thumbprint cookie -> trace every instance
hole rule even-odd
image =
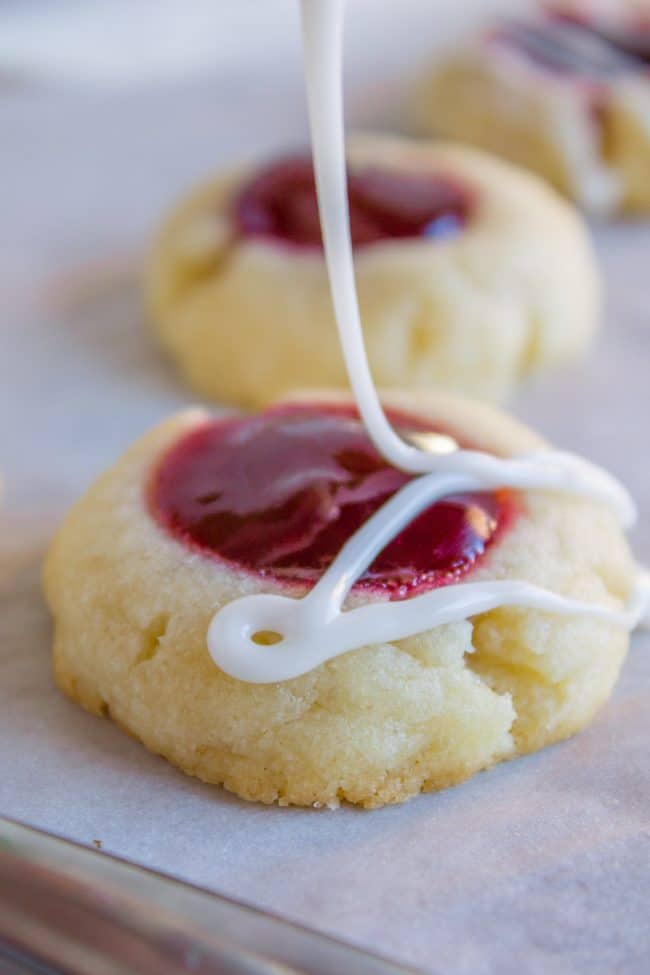
[[[420,132],[454,139],[491,151],[542,176],[584,208],[601,215],[650,212],[650,3],[619,3],[554,3],[542,8],[536,18],[500,21],[471,43],[440,61],[422,80],[415,98],[415,121]]]
[[[380,386],[412,389],[442,387],[492,400],[503,400],[530,373],[577,358],[589,343],[598,321],[599,289],[595,263],[582,220],[566,202],[537,178],[472,149],[369,137],[353,144],[349,152],[348,190],[356,276],[365,341],[375,382]],[[147,291],[152,326],[189,384],[207,399],[256,407],[295,388],[348,387],[335,324],[324,260],[311,158],[296,155],[218,176],[178,205],[159,230],[149,262]]]
[[[308,392],[277,402],[258,414],[218,416],[196,409],[171,418],[136,442],[69,512],[51,546],[44,570],[45,593],[55,621],[54,668],[60,689],[93,714],[106,716],[188,774],[259,802],[336,807],[343,800],[372,808],[458,783],[482,769],[571,735],[586,725],[610,694],[628,647],[628,630],[615,619],[633,591],[636,568],[620,526],[606,504],[556,491],[492,487],[443,495],[404,526],[356,579],[347,596],[345,611],[400,613],[406,604],[476,584],[522,582],[615,615],[611,619],[506,604],[437,625],[425,624],[407,638],[378,640],[363,630],[356,647],[299,670],[287,679],[242,680],[219,665],[219,646],[207,645],[211,621],[236,601],[260,595],[300,599],[311,593],[348,541],[413,478],[386,462],[371,443],[350,399],[341,394]],[[430,436],[499,458],[537,455],[545,446],[535,434],[493,408],[439,392],[388,394],[383,403],[395,430],[420,442]],[[262,654],[280,654],[272,633],[254,635]],[[325,628],[311,633],[309,653],[325,638]]]

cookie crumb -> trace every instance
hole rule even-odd
[[[92,842],[96,849],[101,850],[102,848],[102,841],[99,839],[93,839],[93,841]]]

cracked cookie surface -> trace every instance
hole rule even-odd
[[[146,494],[153,470],[170,447],[207,420],[204,411],[190,411],[170,419],[137,441],[70,511],[51,546],[44,570],[45,593],[55,620],[54,663],[58,686],[91,712],[108,717],[189,774],[222,786],[244,798],[269,803],[336,806],[342,799],[371,808],[458,783],[481,769],[570,735],[584,726],[608,697],[628,647],[627,631],[592,619],[504,608],[403,640],[354,650],[296,679],[266,686],[237,681],[219,670],[208,655],[205,634],[215,609],[244,594],[273,590],[282,583],[225,564],[185,545],[151,517]],[[632,589],[636,569],[626,542],[610,511],[598,504],[543,492],[522,492],[520,514],[466,578],[526,580],[571,597],[620,608]],[[534,434],[496,410],[442,394],[392,394],[385,397],[387,407],[414,415],[438,429],[448,429],[479,448],[506,455],[537,449],[543,444]],[[349,403],[345,396],[304,394],[307,402]],[[365,590],[354,592],[350,606],[382,596]]]

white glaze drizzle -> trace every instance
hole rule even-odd
[[[395,467],[418,476],[403,487],[352,536],[312,590],[302,598],[259,593],[230,602],[214,615],[208,631],[208,649],[216,664],[233,677],[256,684],[292,679],[343,653],[365,645],[397,640],[506,605],[564,614],[584,614],[630,630],[650,614],[650,574],[640,571],[634,594],[624,611],[564,597],[524,581],[498,580],[452,584],[398,602],[378,601],[343,611],[349,590],[377,555],[422,510],[449,494],[504,488],[539,489],[585,496],[609,505],[626,528],[635,521],[635,505],[624,487],[610,474],[576,455],[547,449],[508,460],[477,451],[454,450],[448,438],[433,438],[434,449],[442,445],[442,452],[425,450],[403,440],[387,421],[372,379],[363,340],[355,281],[347,193],[342,87],[342,40],[344,0],[301,0],[304,56],[315,172],[326,260],[339,336],[353,393],[367,433],[379,452]],[[258,633],[278,634],[279,641],[270,646],[258,642]]]

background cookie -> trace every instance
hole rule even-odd
[[[594,213],[610,214],[619,210],[642,213],[650,211],[650,6],[618,4],[566,4],[553,4],[536,20],[499,22],[475,42],[443,59],[422,81],[416,96],[415,119],[420,132],[455,139],[486,149],[542,175],[558,189]]]
[[[356,274],[366,343],[375,380],[379,385],[411,388],[443,386],[494,399],[506,397],[521,379],[541,368],[570,360],[585,350],[598,318],[598,285],[593,256],[581,222],[574,212],[536,179],[470,149],[375,138],[357,141],[349,151]],[[331,308],[310,167],[306,161],[293,159],[274,166],[222,175],[187,199],[164,223],[151,254],[147,286],[152,324],[190,385],[207,397],[255,406],[298,385],[344,387],[347,383]]]
[[[398,642],[355,650],[295,680],[269,685],[250,685],[223,675],[208,656],[205,633],[214,610],[242,594],[301,586],[209,555],[165,520],[153,503],[171,447],[206,428],[207,414],[192,410],[168,421],[139,440],[88,492],[68,514],[48,554],[44,573],[45,591],[56,622],[54,658],[57,681],[63,690],[93,713],[108,715],[152,750],[205,781],[222,784],[244,798],[270,802],[335,805],[342,799],[372,807],[456,783],[502,759],[540,747],[582,728],[610,692],[629,643],[626,631],[594,620],[506,608]],[[468,570],[467,577],[524,579],[560,593],[616,608],[628,597],[635,571],[629,550],[610,512],[597,504],[533,491],[520,498],[524,506]],[[492,409],[443,396],[390,396],[390,407],[437,426],[476,446],[506,454],[540,447],[538,437]],[[329,395],[319,401],[325,413],[348,401]],[[383,597],[363,588],[355,590],[352,603]]]

